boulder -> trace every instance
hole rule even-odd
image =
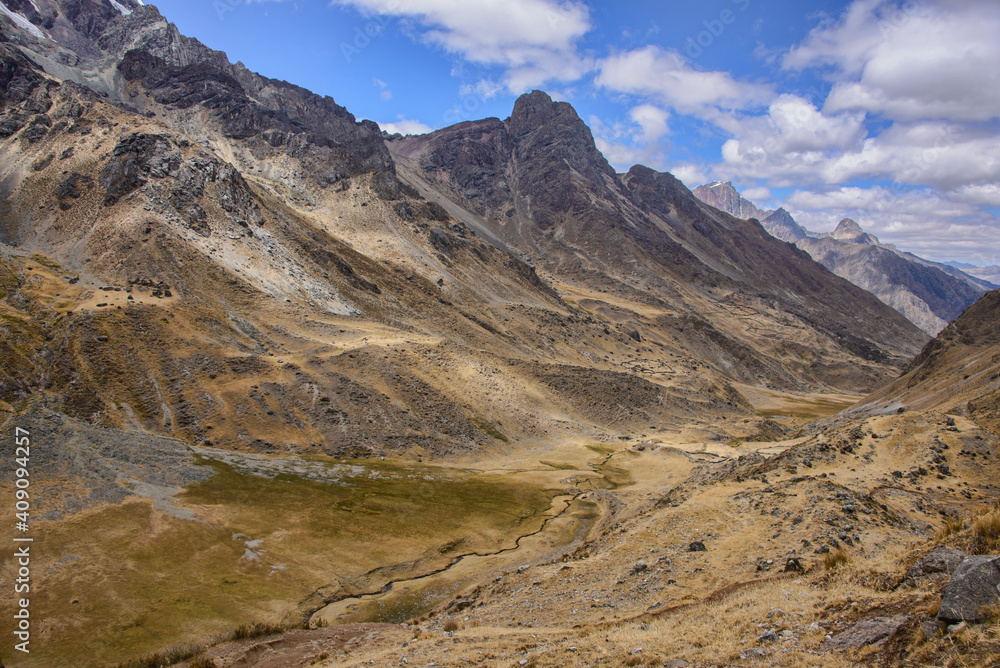
[[[965,557],[955,570],[949,583],[944,590],[940,609],[937,616],[938,621],[947,623],[963,621],[976,622],[984,621],[983,607],[994,604],[1000,600],[1000,555],[977,555]]]
[[[863,646],[882,643],[892,635],[909,620],[909,616],[900,615],[891,617],[876,617],[862,620],[850,628],[828,639],[825,644],[832,649],[839,649],[858,648]]]
[[[695,541],[689,544],[688,551],[691,552],[703,552],[707,551],[707,549],[703,542],[699,541]]]
[[[795,572],[804,573],[805,569],[801,562],[802,561],[798,558],[793,557],[788,559],[787,560],[784,568],[784,572]]]
[[[908,579],[913,579],[940,574],[952,574],[966,556],[964,552],[955,548],[939,545],[911,566],[904,575]]]

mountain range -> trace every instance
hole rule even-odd
[[[5,665],[441,665],[621,665],[757,661],[787,653],[788,661],[850,665],[858,657],[826,643],[882,604],[914,632],[940,594],[930,579],[899,590],[896,573],[916,563],[943,517],[968,550],[962,516],[995,493],[996,292],[988,293],[932,340],[928,332],[983,294],[986,284],[896,251],[846,220],[829,237],[808,234],[783,210],[762,213],[725,183],[692,192],[673,175],[638,165],[621,174],[608,163],[575,108],[536,90],[518,97],[508,117],[465,122],[418,136],[390,135],[327,97],[255,73],[181,32],[153,7],[136,0],[10,0],[0,21],[0,425],[31,433],[31,529],[44,549],[32,553],[32,655],[1,654]],[[920,646],[927,664],[944,664],[958,649],[945,636]],[[1000,650],[985,638],[961,650],[965,658]],[[863,648],[889,661],[905,642]],[[9,620],[20,604],[9,590],[0,603]],[[13,468],[0,472],[2,494],[14,493]],[[12,574],[11,547],[0,565]]]
[[[869,291],[929,334],[936,334],[987,291],[997,287],[987,279],[994,276],[988,273],[973,275],[969,270],[926,260],[899,250],[893,244],[883,244],[873,235],[867,233],[854,221],[848,218],[842,219],[832,233],[815,233],[802,228],[783,207],[773,211],[761,210],[740,195],[730,182],[713,182],[697,187],[693,193],[703,201],[732,215],[757,220],[775,238],[794,244],[834,273]]]
[[[371,415],[382,413],[437,448],[492,441],[467,416],[512,424],[513,438],[534,436],[540,416],[497,410],[480,375],[470,379],[479,389],[459,391],[422,371],[422,354],[401,351],[445,339],[453,365],[475,350],[490,350],[496,364],[526,377],[542,396],[564,391],[545,380],[558,367],[586,386],[604,378],[653,397],[663,391],[622,370],[630,354],[638,367],[673,369],[680,391],[704,392],[742,382],[785,388],[869,389],[893,374],[924,342],[924,335],[869,294],[827,272],[803,253],[773,240],[760,227],[704,206],[674,177],[639,167],[619,176],[596,149],[590,132],[570,106],[536,91],[519,99],[509,119],[466,123],[421,137],[386,141],[374,122],[358,121],[334,101],[229,64],[224,55],[181,35],[149,5],[91,15],[101,3],[54,4],[53,40],[39,40],[22,30],[7,31],[3,54],[6,74],[3,242],[44,256],[100,288],[168,284],[172,295],[162,302],[64,307],[6,374],[15,396],[28,390],[27,379],[44,372],[61,409],[76,417],[128,424],[219,444],[272,444],[279,440],[330,452],[349,429],[354,450],[363,451],[381,429]],[[264,373],[281,385],[268,400],[251,399],[253,421],[235,430],[228,412],[244,404],[241,378]],[[63,351],[88,350],[96,336],[112,337],[95,351],[107,366],[98,374],[84,356],[62,353],[55,371],[43,371],[35,361],[52,336]],[[336,355],[345,338],[372,341],[355,323],[387,328],[384,336],[410,344]],[[680,369],[709,366],[696,388]],[[309,314],[309,326],[290,330],[284,323]],[[185,325],[163,327],[163,308]],[[246,371],[232,362],[234,354],[246,358]],[[352,327],[329,324],[345,317]]]

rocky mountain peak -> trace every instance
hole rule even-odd
[[[729,180],[725,182],[715,181],[710,183],[700,186],[693,191],[696,197],[704,202],[736,217],[744,219],[756,218],[763,221],[771,212],[758,209],[754,203],[742,197]]]
[[[864,231],[859,224],[849,218],[844,218],[839,223],[837,227],[830,236],[839,240],[853,240],[865,235]]]
[[[723,193],[727,195],[734,194],[738,196],[739,194],[735,189],[731,181],[714,181],[706,185],[707,187],[714,190],[718,189],[720,193]]]
[[[880,245],[878,238],[864,231],[860,225],[850,218],[844,218],[840,222],[835,230],[827,236],[837,240],[855,244],[872,245]]]
[[[547,93],[540,90],[533,90],[532,92],[521,95],[515,102],[511,115],[507,120],[508,126],[512,135],[516,138],[530,133],[541,127],[554,125],[561,126],[573,131],[591,133],[570,103],[554,101]]]
[[[784,208],[779,208],[761,221],[766,230],[775,237],[787,242],[794,243],[808,236],[806,232]]]
[[[516,101],[511,115],[508,120],[511,131],[515,136],[524,134],[539,126],[552,122],[557,114],[556,107],[557,103],[553,101],[549,95],[539,90],[533,90],[532,92],[521,95]]]
[[[591,131],[569,103],[553,101],[549,95],[539,89],[518,97],[511,115],[506,122],[509,134],[518,148],[519,158],[528,160],[539,159],[545,162],[564,161],[574,170],[590,179],[598,179],[601,173],[614,179],[615,171],[597,148]]]

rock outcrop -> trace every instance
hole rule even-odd
[[[742,197],[729,180],[725,182],[715,181],[695,188],[693,192],[700,200],[732,215],[739,218],[746,219],[752,218],[762,221],[778,211],[761,210],[752,202]]]
[[[1000,556],[992,555],[966,556],[955,570],[949,583],[944,590],[942,601],[937,617],[938,621],[946,623],[954,623],[964,621],[978,623],[984,621],[989,613],[985,609],[1000,602]]]

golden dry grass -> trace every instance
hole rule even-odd
[[[834,570],[850,561],[850,557],[846,551],[842,549],[839,549],[825,554],[823,558],[823,563],[826,570]]]
[[[972,528],[973,538],[975,542],[975,551],[979,554],[995,554],[1000,548],[1000,511],[995,510],[980,516],[974,520]]]
[[[947,518],[943,526],[939,529],[937,531],[934,538],[936,542],[942,542],[950,536],[957,534],[965,528],[965,522],[960,518]]]

